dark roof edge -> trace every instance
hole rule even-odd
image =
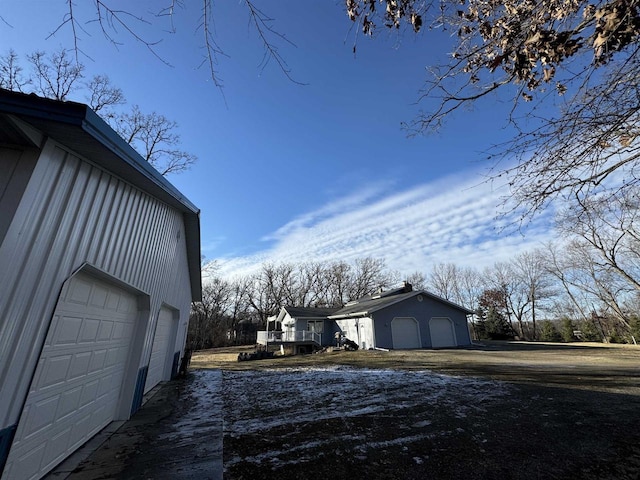
[[[161,188],[189,211],[193,213],[199,213],[199,209],[192,203],[174,186],[142,157],[134,148],[123,139],[101,118],[90,108],[86,107],[86,115],[81,127],[94,138],[107,148],[124,160],[132,167],[152,182]]]
[[[40,97],[34,94],[26,94],[0,89],[0,104],[4,112],[14,114],[20,117],[27,117],[44,121],[61,123],[72,126],[79,127],[102,145],[124,161],[137,172],[167,193],[174,201],[166,202],[175,205],[177,201],[184,209],[194,213],[199,213],[199,209],[192,203],[154,168],[130,145],[115,132],[101,117],[85,104],[68,101],[59,101]]]
[[[393,295],[386,298],[390,301],[374,305],[361,311],[350,313],[346,313],[331,315],[328,318],[336,320],[341,319],[368,316],[376,311],[383,309],[410,298],[412,298],[418,295],[424,295],[446,304],[467,314],[473,314],[474,312],[467,308],[445,299],[425,290],[418,290],[416,291],[412,291],[410,295],[404,294]]]

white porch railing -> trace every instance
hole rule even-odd
[[[257,331],[257,343],[264,345],[268,343],[302,342],[314,342],[321,346],[321,334],[315,332],[303,330],[297,331]]]

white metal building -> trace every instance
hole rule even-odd
[[[112,421],[126,419],[140,407],[143,394],[174,373],[183,353],[191,301],[201,299],[199,210],[159,174],[86,105],[62,102],[0,90],[0,470],[3,479],[13,480],[42,477]]]

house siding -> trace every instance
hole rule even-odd
[[[467,324],[466,314],[453,306],[439,301],[426,295],[422,295],[422,301],[418,301],[419,294],[406,300],[376,311],[373,315],[375,332],[376,347],[393,349],[393,340],[391,330],[391,321],[397,317],[414,317],[418,322],[421,338],[422,348],[432,348],[429,320],[434,317],[442,317],[449,318],[453,321],[458,346],[470,345],[471,341]]]
[[[369,349],[376,348],[376,331],[372,317],[354,317],[356,318],[351,318],[336,320],[336,324],[343,333],[346,338],[358,344],[358,348]]]
[[[145,368],[149,361],[158,314],[163,302],[181,312],[175,348],[181,350],[184,344],[191,300],[191,290],[186,251],[183,214],[74,154],[53,140],[48,140],[26,185],[0,248],[0,379],[0,430],[17,423],[33,372],[63,284],[85,264],[148,296],[148,318],[138,368]]]

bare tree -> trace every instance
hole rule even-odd
[[[605,196],[581,201],[578,208],[571,209],[564,213],[560,222],[561,231],[566,235],[571,235],[574,239],[566,248],[577,257],[575,266],[589,280],[582,283],[582,288],[589,291],[599,299],[626,328],[630,328],[630,314],[624,306],[632,295],[640,291],[640,236],[637,227],[639,201],[637,189],[620,191],[614,196]]]
[[[325,267],[320,262],[307,262],[300,265],[297,269],[297,292],[294,292],[292,305],[304,307],[313,307],[324,306],[325,302],[324,297],[326,296],[327,286],[324,282],[327,277],[325,273]]]
[[[405,125],[411,132],[418,133],[438,128],[449,115],[496,92],[504,92],[513,102],[513,108],[506,120],[516,129],[514,139],[491,150],[499,176],[506,168],[512,192],[504,206],[520,211],[523,222],[559,196],[584,199],[602,191],[601,185],[617,171],[619,184],[610,191],[635,185],[640,143],[638,132],[640,109],[637,98],[640,87],[640,61],[638,41],[640,30],[640,11],[636,0],[624,0],[523,2],[519,0],[473,0],[462,3],[456,0],[346,0],[346,14],[365,34],[372,36],[380,24],[400,32],[406,29],[415,32],[446,30],[456,33],[453,53],[439,65],[428,66],[431,74],[419,99],[426,106],[415,120]],[[150,39],[139,33],[149,26],[163,25],[150,31],[175,30],[174,18],[184,6],[183,1],[173,0],[154,13],[132,4],[123,10],[112,1],[100,0],[83,10],[70,1],[65,2],[66,10],[55,31],[70,28],[74,41],[73,49],[78,59],[80,40],[87,32],[86,20],[92,21],[110,42],[120,46],[124,37],[139,42],[159,58],[158,39]],[[273,27],[273,19],[249,0],[244,0],[250,23],[265,48],[263,66],[272,61],[291,79],[290,72],[277,46],[291,42]],[[207,64],[214,84],[221,87],[216,64],[224,53],[214,34],[215,9],[212,0],[204,0],[196,29],[202,34],[203,64]],[[516,161],[504,166],[500,160]]]
[[[237,332],[241,321],[249,321],[251,317],[251,311],[250,298],[252,282],[250,278],[239,278],[230,282],[230,305],[228,314],[229,318],[229,328],[233,333],[234,336],[232,340],[238,342]]]
[[[71,57],[66,49],[62,48],[48,56],[42,51],[37,51],[27,56],[28,60],[32,65],[35,72],[34,85],[37,93],[44,97],[62,101],[67,100],[70,93],[77,88],[77,84],[81,81],[83,77],[84,65],[76,62]]]
[[[112,110],[114,107],[122,105],[126,103],[124,95],[121,89],[114,86],[108,76],[104,75],[94,75],[86,85],[86,89],[88,90],[87,103],[95,112],[100,112],[100,114],[108,119],[112,119],[115,115]]]
[[[561,287],[563,292],[561,304],[556,308],[560,312],[568,312],[570,318],[578,318],[582,320],[588,319],[590,314],[590,310],[589,306],[593,305],[594,297],[584,297],[589,293],[584,289],[579,288],[580,284],[575,274],[580,261],[579,258],[574,258],[566,253],[571,253],[570,249],[565,250],[561,249],[554,243],[548,243],[545,247],[547,262],[547,267],[549,274],[555,277]],[[574,263],[576,259],[579,263]]]
[[[537,316],[539,312],[555,294],[545,258],[541,250],[532,250],[534,251],[520,253],[508,262],[498,262],[491,268],[487,269],[485,276],[492,289],[504,292],[504,297],[506,304],[506,315],[514,331],[513,318],[517,323],[517,331],[522,338],[537,339],[538,334],[537,323]]]
[[[27,86],[31,83],[31,79],[29,77],[25,77],[23,68],[20,64],[17,53],[12,49],[0,58],[0,88],[12,91],[22,92],[24,93]]]
[[[347,15],[368,35],[372,35],[379,24],[395,30],[407,25],[417,32],[424,23],[432,30],[449,30],[457,33],[454,51],[445,63],[429,68],[431,75],[420,98],[428,108],[406,127],[416,133],[438,128],[450,114],[498,91],[503,92],[514,102],[509,121],[516,129],[516,137],[492,151],[495,160],[516,160],[516,167],[506,167],[516,204],[525,220],[558,196],[588,198],[596,187],[618,170],[624,172],[620,177],[622,186],[635,185],[639,151],[638,130],[640,107],[637,97],[640,86],[640,64],[638,38],[640,31],[640,10],[635,0],[571,1],[523,2],[519,0],[473,0],[461,3],[453,0],[438,2],[415,0],[346,0]]]
[[[343,261],[331,263],[325,270],[325,277],[323,280],[323,290],[326,292],[321,306],[330,307],[341,307],[350,300],[349,295],[352,270],[351,265]]]
[[[566,235],[573,235],[585,242],[595,251],[605,267],[610,269],[618,275],[632,287],[640,292],[640,231],[638,227],[640,204],[638,196],[640,192],[640,187],[636,188],[618,191],[615,196],[605,196],[583,200],[574,208],[565,212],[559,220],[560,231]]]
[[[418,271],[416,271],[404,277],[404,280],[412,286],[414,290],[425,290],[427,281],[424,274]]]
[[[436,294],[447,300],[451,301],[472,310],[476,308],[479,297],[487,287],[487,283],[477,270],[472,267],[460,267],[452,263],[441,263],[433,266],[431,274],[429,278],[428,287]]]
[[[513,291],[520,291],[522,297],[526,297],[526,302],[529,306],[529,317],[532,323],[532,339],[537,339],[537,330],[536,326],[537,314],[541,308],[555,293],[552,287],[552,284],[545,258],[541,250],[536,250],[529,252],[524,252],[516,256],[511,262],[511,270],[515,279],[516,288]]]
[[[31,88],[39,95],[61,101],[71,100],[73,96],[83,94],[89,106],[98,113],[130,144],[152,165],[163,175],[184,172],[197,160],[196,156],[182,149],[177,123],[156,112],[144,114],[137,105],[133,106],[130,112],[121,112],[126,100],[121,89],[113,85],[107,75],[96,75],[84,82],[84,65],[72,57],[69,50],[61,49],[50,55],[39,51],[26,56],[32,68],[31,75],[24,77],[16,54],[11,50],[0,59],[0,88],[27,93]]]
[[[596,251],[586,242],[575,239],[569,242],[560,252],[553,250],[553,262],[554,268],[550,270],[561,282],[565,294],[585,322],[595,321],[604,341],[606,341],[606,333],[599,319],[604,316],[613,315],[628,331],[629,327],[630,312],[625,308],[626,303],[633,297],[634,289],[612,270],[602,263]]]
[[[179,148],[181,143],[180,136],[177,132],[177,122],[168,119],[163,115],[153,112],[149,114],[142,113],[138,106],[134,105],[130,113],[117,114],[111,123],[114,128],[123,139],[133,146],[141,155],[163,175],[182,172],[186,170],[197,160],[196,156]]]
[[[231,306],[231,292],[230,285],[220,277],[215,277],[203,286],[202,301],[193,304],[189,325],[189,347],[194,350],[225,345],[229,328],[228,319],[228,311]]]
[[[170,60],[164,56],[160,48],[164,34],[177,32],[177,17],[184,15],[187,4],[182,0],[170,0],[159,6],[156,10],[131,2],[124,8],[114,0],[96,0],[90,5],[79,5],[69,0],[59,0],[65,11],[60,21],[52,20],[53,31],[49,38],[64,30],[70,31],[73,45],[68,46],[78,63],[81,56],[91,57],[81,48],[82,40],[91,35],[90,27],[94,25],[105,40],[118,48],[130,41],[142,46],[148,50],[150,54],[166,65],[171,66]],[[269,62],[274,62],[287,78],[295,83],[301,83],[294,79],[285,59],[279,50],[282,45],[295,46],[283,33],[274,28],[275,20],[249,0],[244,0],[239,3],[245,8],[250,26],[254,28],[259,42],[263,44],[264,54],[260,67],[264,69]],[[220,89],[224,86],[218,70],[219,61],[226,55],[215,33],[216,12],[213,0],[203,0],[199,5],[199,15],[192,28],[200,35],[200,41],[195,45],[203,51],[202,61],[198,67],[205,67],[214,85]]]
[[[457,266],[452,263],[441,263],[433,265],[428,281],[428,286],[431,291],[437,295],[447,300],[453,301],[456,295],[457,283]]]
[[[517,332],[523,338],[528,336],[525,326],[526,316],[529,305],[528,291],[515,281],[512,271],[512,267],[509,262],[497,262],[492,267],[484,269],[484,277],[490,291],[497,292],[501,292],[501,297],[504,301],[503,312],[512,329]],[[518,324],[518,329],[515,328],[513,323],[514,317]]]
[[[454,302],[471,310],[474,309],[480,296],[487,287],[485,280],[478,270],[472,267],[458,267],[456,275],[457,292]]]
[[[384,260],[370,257],[360,258],[355,260],[350,283],[348,290],[348,300],[354,300],[373,293],[379,290],[388,288],[393,284],[395,279],[387,272]]]
[[[266,325],[268,317],[276,314],[282,306],[292,305],[294,298],[297,279],[292,265],[286,264],[280,264],[266,263],[262,265],[260,272],[252,277],[252,286],[248,296],[249,303],[258,320],[261,325]]]

